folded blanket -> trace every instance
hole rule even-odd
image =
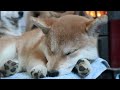
[[[101,58],[99,58],[95,60],[96,61],[91,64],[92,68],[92,70],[90,74],[86,77],[84,78],[87,79],[95,79],[103,72],[108,68],[110,67],[107,61]],[[71,72],[71,73],[66,75],[54,77],[47,77],[41,79],[81,79],[79,76]],[[28,75],[25,71],[24,73],[17,73],[14,75],[9,77],[1,78],[4,79],[32,79],[29,74]]]

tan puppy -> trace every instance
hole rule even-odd
[[[50,76],[55,76],[62,75],[70,73],[78,61],[83,59],[86,58],[90,60],[94,60],[100,56],[98,56],[97,47],[97,39],[98,35],[96,32],[96,28],[100,25],[104,23],[107,23],[107,16],[105,16],[92,20],[81,16],[73,15],[65,15],[60,18],[56,19],[48,18],[42,20],[33,18],[33,21],[36,26],[40,28],[39,29],[38,31],[37,29],[32,31],[26,32],[23,36],[14,38],[12,37],[4,37],[0,38],[0,60],[1,76],[8,76],[17,72],[23,71],[27,71],[34,78],[41,78],[47,75]],[[87,67],[89,71],[91,69],[90,64],[91,63],[87,62]]]

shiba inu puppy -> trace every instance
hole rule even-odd
[[[81,16],[75,15],[66,15],[59,18],[46,18],[42,19],[38,18],[32,18],[33,23],[38,27],[38,29],[24,33],[23,35],[19,37],[5,36],[1,38],[0,39],[0,68],[0,72],[1,76],[7,76],[15,74],[17,72],[23,71],[27,71],[33,78],[42,78],[47,76],[51,76],[52,77],[66,74],[70,73],[75,66],[78,61],[81,60],[80,62],[80,67],[78,68],[80,72],[84,70],[80,68],[84,67],[83,66],[90,72],[91,68],[90,63],[86,60],[88,59],[92,61],[99,57],[97,49],[97,43],[98,35],[97,31],[98,27],[99,26],[105,23],[107,23],[107,16],[103,16],[96,19],[89,19]],[[83,75],[86,73],[79,73]],[[81,63],[83,61],[86,63]]]

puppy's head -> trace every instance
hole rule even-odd
[[[98,57],[97,50],[97,40],[98,34],[97,30],[98,26],[99,26],[104,23],[107,23],[107,16],[105,16],[98,18],[94,20],[92,18],[92,20],[81,16],[73,15],[67,15],[57,19],[54,18],[54,19],[51,18],[42,20],[33,18],[33,20],[34,24],[40,28],[42,28],[41,29],[45,35],[44,42],[43,47],[42,45],[43,51],[44,53],[48,62],[47,63],[47,68],[50,76],[61,75],[67,74],[70,73],[73,68],[79,59],[84,58],[95,59]]]
[[[17,36],[20,35],[24,32],[25,32],[25,31],[27,24],[28,11],[1,11],[1,18],[0,22],[2,23],[1,27],[3,27],[7,29],[9,33],[8,34]]]

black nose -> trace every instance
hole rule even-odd
[[[18,14],[19,14],[19,18],[22,18],[24,13],[22,12],[24,11],[19,11]]]
[[[47,76],[52,77],[58,76],[59,74],[59,72],[55,70],[52,70],[47,72]]]

